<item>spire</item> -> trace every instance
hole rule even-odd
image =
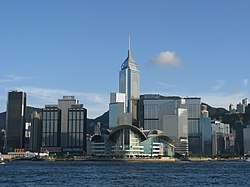
[[[128,58],[131,58],[131,54],[130,43],[130,36],[129,34],[128,43]]]

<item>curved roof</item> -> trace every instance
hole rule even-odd
[[[100,135],[94,135],[91,139],[91,141],[98,142],[104,141],[103,137]]]
[[[162,135],[165,133],[161,130],[151,130],[148,132],[148,136],[157,135]]]
[[[138,128],[132,125],[120,125],[113,129],[109,137],[108,136],[108,140],[113,141],[113,139],[117,133],[118,132],[123,129],[129,129],[138,135],[139,135],[139,136],[142,140],[143,141],[147,139],[147,138],[143,132]]]

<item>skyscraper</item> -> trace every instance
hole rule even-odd
[[[131,54],[130,45],[130,40],[129,42],[129,46],[128,55],[126,59],[121,66],[121,69],[119,75],[119,92],[121,93],[125,93],[125,113],[131,113],[132,115],[132,119],[137,119],[137,105],[139,98],[140,90],[140,86],[139,69],[136,63],[133,59]]]
[[[9,151],[13,151],[17,148],[24,148],[25,142],[24,144],[25,130],[25,121],[26,101],[26,94],[25,92],[11,91],[9,93],[8,91],[7,111],[6,121],[7,139],[7,147]]]
[[[58,108],[61,109],[62,116],[61,119],[61,145],[62,147],[66,147],[67,145],[67,140],[68,118],[68,109],[71,108],[72,105],[76,105],[78,104],[78,100],[73,96],[63,96],[63,99],[59,99],[58,102]]]

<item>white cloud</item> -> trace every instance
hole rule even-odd
[[[21,87],[16,89],[17,90],[21,90],[27,93],[28,100],[27,102],[29,106],[39,107],[43,107],[47,104],[57,104],[58,99],[60,99],[64,96],[75,96],[79,101],[79,103],[84,105],[84,106],[88,111],[88,118],[95,118],[101,115],[108,110],[109,98],[109,94],[93,93],[77,92],[73,92],[65,90],[53,89],[48,89],[32,87]]]
[[[179,65],[181,64],[181,60],[176,56],[175,52],[167,51],[163,51],[165,52],[162,52],[158,55],[154,57],[151,61],[152,63],[162,65]]]
[[[5,79],[1,79],[0,82],[1,83],[15,82],[23,80],[29,79],[31,78],[19,76],[14,74],[10,74],[12,75],[8,75]]]
[[[223,87],[226,82],[225,80],[217,80],[214,87],[213,86],[213,91],[217,91]]]

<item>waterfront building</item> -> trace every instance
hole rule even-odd
[[[211,123],[212,127],[212,155],[215,155],[226,154],[230,152],[230,126],[229,124],[225,124],[220,121],[215,121]]]
[[[155,157],[164,156],[173,157],[176,151],[175,148],[174,143],[169,137],[165,135],[163,131],[157,130],[151,130],[147,135],[147,139],[141,142],[140,145],[142,145],[144,151],[142,155],[144,156],[151,157]]]
[[[201,139],[201,154],[204,155],[211,155],[212,153],[212,141],[211,136],[212,138],[212,133],[211,118],[209,117],[209,113],[206,105],[201,105],[201,116],[200,121]]]
[[[193,97],[188,97],[186,98],[185,98],[187,110],[188,110],[188,138],[189,148],[189,152],[193,154],[201,154],[201,149],[202,151],[201,144],[201,131],[200,126],[201,108],[201,98]]]
[[[109,112],[109,128],[114,128],[120,124],[122,123],[120,122],[122,117],[125,113],[125,97],[126,97],[125,93],[110,93],[110,97]]]
[[[174,146],[172,140],[161,131],[156,130],[152,131],[149,131],[148,136],[147,136],[138,128],[132,125],[122,125],[117,127],[112,131],[105,144],[106,148],[106,154],[117,157],[127,157],[131,158],[136,157],[152,157],[165,156],[172,157],[174,154]]]
[[[73,152],[86,153],[87,151],[86,131],[87,119],[87,111],[82,104],[77,104],[79,100],[76,100],[74,96],[63,96],[63,99],[58,99],[58,105],[46,105],[45,109],[43,109],[43,133],[42,150],[47,150],[51,152],[65,152],[69,153]]]
[[[79,105],[71,105],[71,106],[68,110],[68,119],[67,138],[67,148],[73,148],[73,150],[79,150],[76,152],[87,152],[86,144],[86,135],[87,115],[87,109],[83,108],[83,105],[81,104],[77,104]]]
[[[244,154],[250,155],[250,125],[246,125],[246,128],[243,129],[243,133],[244,143]]]
[[[96,156],[105,155],[106,151],[105,150],[105,138],[103,136],[99,135],[95,135],[92,137],[91,138],[89,142],[88,140],[87,153],[89,156],[93,155],[91,156]]]
[[[37,111],[33,111],[31,115],[31,126],[30,143],[30,150],[34,152],[40,152],[40,148],[42,147],[42,113],[38,113]]]
[[[46,150],[52,152],[51,150],[54,150],[56,146],[57,147],[61,147],[61,109],[58,108],[58,105],[46,105],[45,108],[42,109],[42,145],[43,149],[41,150]]]
[[[186,108],[185,99],[178,97],[169,96],[169,97],[153,94],[149,94],[145,95],[141,95],[139,105],[139,117],[140,125],[146,130],[161,130],[168,136],[172,139],[176,147],[176,151],[180,154],[188,154],[188,117],[187,119],[188,112]]]
[[[68,109],[71,108],[72,105],[76,105],[78,104],[78,100],[73,96],[63,96],[63,99],[58,99],[58,107],[61,111],[61,145],[62,147],[66,147],[67,145],[67,140],[68,122]]]
[[[26,93],[21,91],[11,91],[9,92],[8,93],[7,110],[6,119],[6,123],[7,143],[7,147],[9,151],[15,151],[15,149],[25,148],[25,123],[26,103]]]

